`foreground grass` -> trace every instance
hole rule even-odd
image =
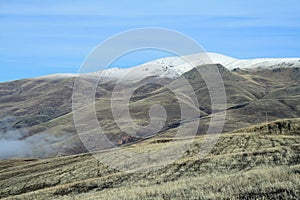
[[[238,172],[234,174],[215,175],[198,176],[184,177],[174,181],[155,184],[145,181],[141,181],[137,184],[112,189],[108,189],[100,191],[94,191],[90,193],[80,194],[69,197],[65,197],[65,199],[70,199],[74,198],[81,199],[93,199],[96,197],[100,199],[222,199],[226,198],[233,199],[239,199],[278,198],[285,199],[292,198],[296,199],[300,196],[299,185],[299,175],[296,171],[299,173],[300,165],[292,167],[277,167],[273,168],[267,167],[256,168],[243,172]]]
[[[299,120],[294,120],[287,122],[286,120],[281,123],[277,121],[257,127],[241,130],[235,133],[223,134],[208,156],[201,159],[197,156],[204,137],[199,136],[192,143],[189,150],[185,152],[181,158],[174,162],[165,166],[164,159],[152,164],[164,166],[159,169],[147,170],[137,173],[120,171],[107,167],[99,162],[91,155],[85,154],[41,160],[9,160],[0,162],[0,198],[9,199],[275,199],[297,199],[300,195],[300,141]],[[145,152],[158,150],[166,144],[177,145],[188,141],[189,139],[154,138],[125,148],[139,152]],[[114,152],[104,152],[100,155],[112,155]],[[277,132],[280,126],[281,131]]]

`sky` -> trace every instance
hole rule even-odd
[[[0,0],[0,82],[32,77],[56,73],[76,73],[81,65],[92,49],[111,36],[131,29],[147,27],[158,27],[171,29],[187,35],[197,41],[206,51],[220,53],[237,58],[282,57],[300,57],[300,0],[211,0],[156,0],[146,1],[130,0],[122,1],[111,0],[107,1],[101,0],[45,0],[41,1],[27,0]],[[111,67],[127,67],[134,66],[153,59],[166,56],[166,53],[152,53],[146,52],[119,60]]]

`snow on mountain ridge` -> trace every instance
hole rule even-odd
[[[113,68],[105,70],[99,72],[99,75],[104,79],[110,78],[115,79],[122,79],[128,81],[132,81],[137,80],[142,77],[143,78],[150,76],[158,76],[164,78],[175,78],[192,69],[193,67],[205,64],[209,64],[218,63],[222,61],[226,64],[227,63],[232,62],[238,60],[233,58],[219,54],[211,53],[200,53],[196,54],[180,57],[181,56],[167,57],[148,62],[141,65],[130,68],[123,69],[121,68]]]
[[[175,78],[190,70],[194,67],[206,64],[221,64],[228,69],[232,70],[235,68],[248,69],[267,68],[290,67],[300,67],[300,58],[268,58],[246,59],[238,59],[220,54],[216,53],[206,52],[194,54],[182,57],[178,56],[171,57],[167,57],[151,61],[134,67],[128,68],[111,68],[97,72],[91,74],[95,76],[100,76],[100,79],[105,80],[110,80],[135,81],[147,77],[152,76],[156,76],[164,78]],[[57,75],[50,75],[44,77],[53,78],[61,78],[64,76],[61,74]],[[70,77],[70,74],[66,74],[66,77]],[[189,64],[187,60],[191,62]],[[76,77],[75,73],[73,76]]]
[[[266,68],[291,67],[300,67],[300,58],[268,58],[246,59],[238,59],[220,54],[208,52],[203,53],[195,54],[182,57],[176,56],[163,58],[148,62],[141,65],[126,69],[114,70],[115,74],[111,75],[107,74],[106,70],[102,71],[101,76],[108,78],[122,78],[122,76],[124,80],[134,80],[140,77],[155,76],[173,78],[179,77],[182,74],[190,70],[194,67],[206,64],[220,64],[232,71],[235,68],[247,69]],[[186,60],[190,61],[192,63],[188,63]]]

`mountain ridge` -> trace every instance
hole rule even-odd
[[[179,57],[181,56],[175,56],[156,59],[152,61],[147,62],[140,65],[127,68],[110,68],[96,72],[90,73],[90,75],[98,77],[104,81],[114,80],[119,79],[126,79],[123,81],[134,81],[142,77],[153,76],[158,76],[162,78],[176,78],[196,66],[207,64],[220,64],[230,70],[237,68],[246,69],[267,68],[271,68],[271,69],[283,67],[300,67],[300,58],[262,58],[240,59],[235,58],[218,53],[208,52],[204,52],[202,53],[195,54]],[[52,74],[39,77],[35,77],[38,79],[45,79],[47,78],[52,79],[69,78],[73,77],[74,78],[78,77],[78,74],[66,73],[59,74]],[[190,64],[185,60],[191,61],[191,64]]]

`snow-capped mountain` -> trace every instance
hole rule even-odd
[[[234,68],[249,69],[267,68],[290,67],[300,67],[300,58],[269,58],[247,59],[238,59],[220,54],[216,53],[200,53],[181,57],[169,57],[163,58],[148,62],[144,64],[130,68],[125,69],[119,68],[113,68],[101,71],[100,74],[102,78],[112,78],[128,80],[134,80],[138,79],[142,77],[153,76],[166,77],[171,78],[175,78],[197,66],[205,64],[220,64],[232,71]]]
[[[219,54],[211,53],[200,53],[181,57],[180,56],[168,57],[159,59],[145,63],[141,65],[130,68],[123,69],[121,68],[112,68],[98,72],[99,76],[104,79],[109,79],[132,80],[132,81],[137,80],[150,76],[158,76],[162,78],[174,78],[178,77],[184,73],[199,65],[208,64],[219,63],[221,62],[227,64],[238,60],[227,56]]]
[[[234,68],[249,69],[273,68],[284,67],[300,67],[300,58],[268,58],[246,59],[238,59],[220,54],[216,53],[207,52],[203,53],[195,54],[182,57],[176,56],[163,58],[148,62],[141,65],[130,68],[111,68],[97,72],[92,74],[99,77],[104,80],[119,79],[117,80],[131,81],[138,80],[150,76],[158,76],[164,78],[175,78],[192,69],[193,67],[205,64],[220,64],[232,71]],[[56,75],[45,76],[51,78],[62,78],[65,76],[77,76],[74,74],[67,74],[65,75],[61,74]]]

